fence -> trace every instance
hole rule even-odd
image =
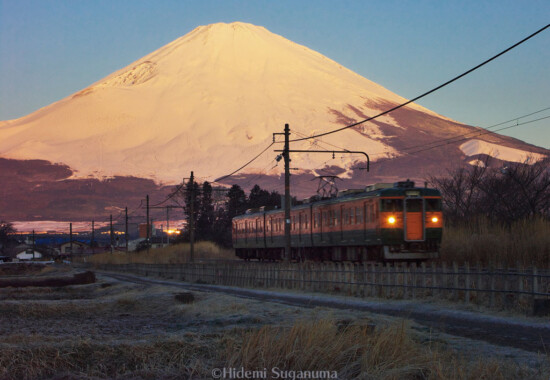
[[[374,297],[394,299],[421,299],[430,298],[483,305],[493,308],[530,308],[534,299],[550,299],[550,271],[534,268],[500,268],[496,267],[484,268],[479,264],[472,267],[467,263],[459,268],[458,264],[434,263],[417,265],[397,264],[310,263],[296,264],[252,262],[213,262],[204,263],[170,264],[137,264],[97,265],[101,269],[135,273],[139,275],[175,279],[187,282],[245,287],[291,289],[313,292],[334,293],[358,297]]]

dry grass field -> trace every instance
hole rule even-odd
[[[105,253],[97,254],[90,257],[86,258],[87,262],[95,264],[124,264],[133,263],[156,264],[177,264],[189,262],[190,252],[190,246],[187,242],[162,248],[151,249],[149,253],[145,251],[124,253],[126,252]],[[233,260],[236,258],[232,249],[221,248],[212,242],[197,242],[194,248],[194,259],[200,260],[203,259],[226,259]]]
[[[526,267],[534,265],[540,268],[550,268],[550,221],[540,218],[516,221],[510,226],[492,223],[484,219],[479,219],[456,226],[446,226],[441,247],[441,260],[474,263],[480,261],[486,265],[492,263],[516,267],[518,263]]]
[[[511,349],[503,351],[488,344],[463,338],[452,338],[403,320],[356,311],[298,307],[211,293],[194,292],[194,302],[182,303],[176,296],[182,289],[167,286],[126,283],[98,275],[98,283],[54,288],[0,288],[0,379],[183,379],[209,379],[214,368],[244,368],[252,370],[279,368],[283,370],[336,371],[340,379],[501,379],[549,378],[548,358]]]

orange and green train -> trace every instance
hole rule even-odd
[[[368,186],[364,189],[344,191],[334,198],[312,201],[291,208],[291,248],[292,260],[349,261],[361,262],[368,261],[411,260],[419,261],[438,257],[443,225],[441,195],[437,189],[416,186],[409,180],[392,184],[379,184]],[[232,222],[232,237],[237,256],[244,259],[281,260],[284,254],[284,209],[267,210],[261,208],[257,210],[248,210],[246,214],[235,217]]]

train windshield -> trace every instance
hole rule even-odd
[[[403,210],[403,199],[381,199],[381,211],[384,212],[402,212]]]
[[[441,199],[426,199],[426,211],[441,211],[442,208],[441,203]]]

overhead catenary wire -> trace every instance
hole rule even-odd
[[[492,133],[496,131],[499,131],[513,128],[550,118],[550,116],[540,118],[504,127],[500,128],[493,131],[487,131],[487,130],[479,132],[477,136],[480,136],[486,134]],[[405,152],[406,155],[412,155],[446,145],[470,139],[470,137],[464,137],[462,139],[450,142],[448,142],[418,150],[411,152]],[[403,156],[397,157],[388,158],[373,162],[377,164],[391,160],[395,160],[405,157]]]
[[[538,30],[520,41],[502,51],[472,68],[436,87],[414,98],[371,117],[355,123],[333,130],[307,137],[290,140],[290,142],[297,142],[316,138],[336,133],[362,124],[375,119],[403,107],[416,101],[448,85],[469,74],[494,60],[518,46],[522,44],[545,30],[550,27],[550,24],[547,25]]]
[[[525,118],[545,111],[550,110],[550,106],[536,111],[532,112],[528,114],[513,118],[506,121],[502,122],[483,128],[479,127],[482,131],[478,130],[468,132],[463,134],[459,134],[452,137],[441,139],[434,140],[428,143],[401,148],[400,151],[405,151],[413,149],[422,148],[435,144],[439,144],[445,142],[451,143],[461,141],[463,141],[463,138],[467,136],[476,136],[493,133],[504,129],[508,129],[509,127],[493,130],[489,130],[491,129],[514,121],[518,121]],[[380,152],[371,154],[371,156],[386,154],[388,152]],[[442,145],[437,145],[438,147]],[[513,126],[517,126],[517,124]]]
[[[257,155],[249,161],[231,173],[227,175],[218,178],[214,180],[214,182],[218,182],[232,176],[253,162],[270,148],[276,142],[272,142],[263,150]]]
[[[425,151],[437,148],[438,147],[470,139],[472,137],[464,137],[473,134],[476,136],[480,136],[502,130],[514,128],[550,118],[550,116],[547,116],[500,128],[493,130],[488,130],[488,129],[525,118],[545,111],[550,109],[549,107],[518,117],[510,119],[504,122],[501,122],[485,128],[480,131],[471,132],[455,136],[451,138],[440,140],[441,144],[432,146],[419,145],[413,148],[423,148],[412,152],[404,152],[404,156],[382,158],[383,159],[372,162],[372,166],[389,161],[394,161]],[[312,172],[320,170],[328,174],[334,174],[326,172],[325,167],[329,160],[326,161],[310,171]],[[311,177],[306,179],[302,179],[294,184],[297,185],[307,181],[311,181]],[[378,153],[373,155],[385,154],[387,153]],[[411,149],[412,147],[407,148]],[[429,144],[435,143],[433,142]],[[452,140],[454,141],[447,141]]]

